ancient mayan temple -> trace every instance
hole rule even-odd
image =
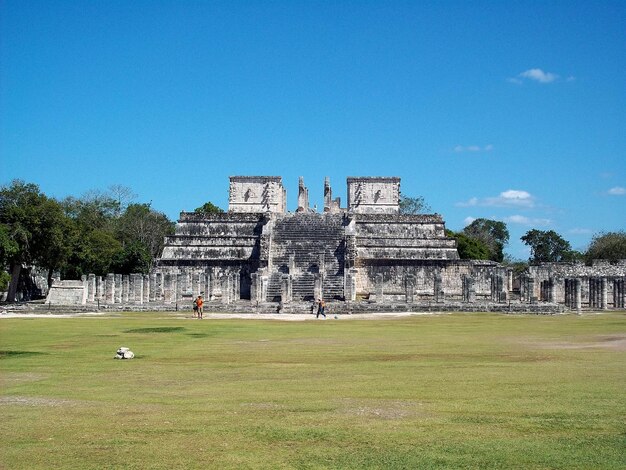
[[[280,176],[232,176],[230,180],[229,208],[227,213],[207,215],[181,212],[175,235],[168,237],[156,271],[170,289],[193,293],[204,292],[209,299],[224,304],[246,300],[254,303],[311,301],[320,297],[330,301],[420,302],[444,303],[446,299],[469,302],[478,299],[502,302],[506,300],[509,282],[507,270],[492,262],[460,261],[454,240],[446,236],[444,222],[440,215],[406,215],[399,212],[400,177],[348,177],[347,182],[347,206],[342,209],[340,198],[333,199],[329,180],[324,181],[324,206],[322,214],[309,208],[308,191],[300,177],[297,211],[286,212],[286,193]]]

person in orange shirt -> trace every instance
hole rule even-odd
[[[202,296],[198,296],[196,300],[198,317],[200,319],[204,318],[203,317],[203,300]]]

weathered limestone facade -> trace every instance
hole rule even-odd
[[[417,307],[425,305],[441,309],[447,305],[462,309],[464,305],[510,305],[510,271],[496,263],[459,260],[455,241],[445,235],[445,223],[440,215],[408,215],[399,213],[400,179],[385,177],[351,177],[347,179],[348,208],[341,209],[339,198],[333,199],[329,178],[324,181],[324,213],[309,209],[308,190],[300,177],[297,210],[293,214],[251,199],[264,191],[268,182],[281,183],[277,177],[232,177],[229,213],[206,215],[182,213],[174,235],[166,239],[166,246],[155,270],[163,276],[177,274],[188,296],[204,293],[210,302],[232,308],[238,303],[259,306],[280,302],[284,305],[323,298],[349,309],[370,305],[378,310],[395,303]],[[189,280],[198,276],[213,280],[199,292]],[[285,194],[282,185],[273,194]],[[249,200],[241,201],[247,192]]]
[[[286,211],[286,193],[280,177],[234,176],[230,178],[229,211],[218,214],[181,213],[174,235],[166,238],[163,252],[151,274],[122,276],[110,274],[102,278],[91,275],[82,280],[86,294],[80,299],[81,304],[124,305],[133,308],[189,308],[194,297],[202,294],[207,302],[207,309],[233,311],[270,310],[280,303],[284,312],[304,312],[313,300],[322,298],[331,303],[335,312],[398,310],[480,310],[552,313],[566,310],[625,308],[626,262],[618,265],[597,264],[591,267],[563,264],[533,266],[522,276],[514,280],[511,270],[495,262],[459,260],[455,240],[445,236],[445,224],[440,214],[408,215],[399,213],[400,179],[384,177],[351,177],[347,179],[347,208],[340,208],[340,198],[333,199],[329,179],[324,180],[324,206],[322,214],[310,208],[308,190],[300,177],[297,210],[292,213]],[[53,287],[49,300],[57,303]]]
[[[348,211],[356,213],[378,213],[397,214],[399,211],[400,189],[400,178],[394,177],[350,177],[347,179],[348,189]]]
[[[240,213],[251,213],[260,212],[283,213],[286,211],[286,192],[283,186],[281,177],[263,176],[231,176],[230,180],[229,203],[229,212]]]

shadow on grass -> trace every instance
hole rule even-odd
[[[47,355],[48,353],[39,352],[33,351],[8,350],[0,350],[0,359],[4,359],[15,356],[28,356]]]
[[[186,329],[183,327],[153,327],[149,328],[140,328],[125,330],[124,333],[165,333],[180,332]]]

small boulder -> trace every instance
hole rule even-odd
[[[120,347],[117,351],[115,357],[113,358],[118,359],[130,359],[134,358],[134,354],[129,348],[125,347]]]

